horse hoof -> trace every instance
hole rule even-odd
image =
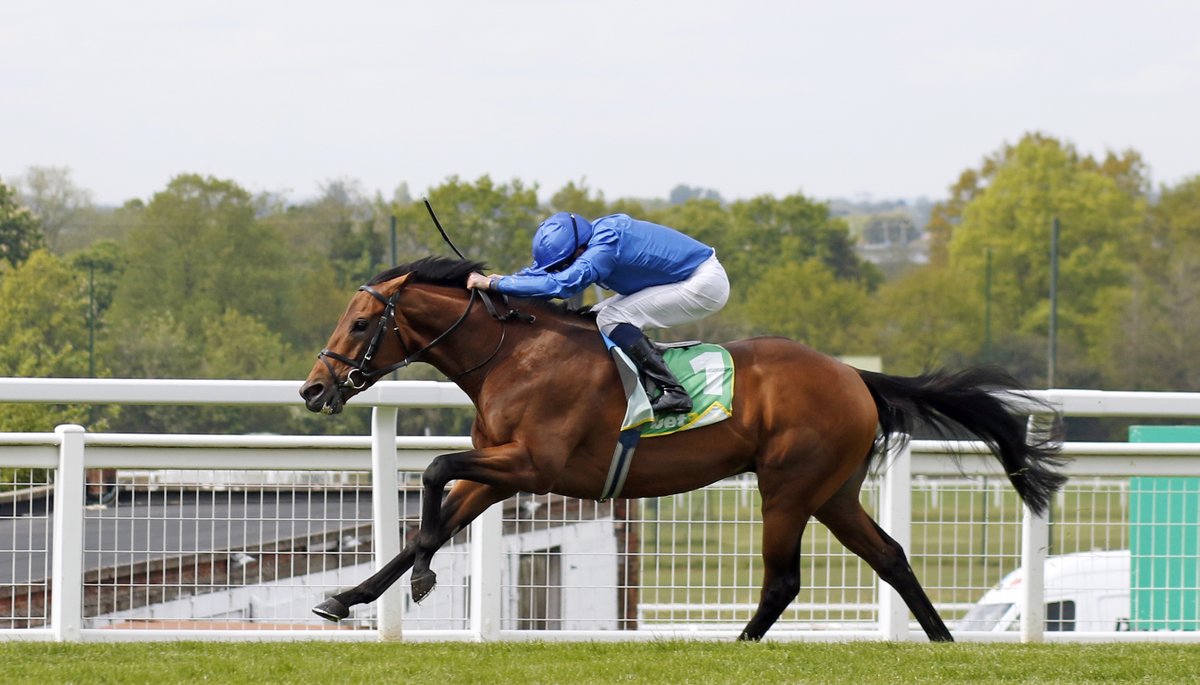
[[[332,622],[337,622],[349,616],[350,610],[343,603],[335,598],[329,598],[316,606],[312,609],[313,613],[323,618]]]
[[[434,588],[436,584],[436,573],[429,571],[419,576],[414,576],[411,580],[412,597],[415,602],[420,603]]]

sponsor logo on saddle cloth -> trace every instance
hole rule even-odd
[[[640,381],[636,365],[605,335],[604,340],[617,367],[626,395],[626,410],[607,479],[599,499],[603,501],[619,496],[640,437],[657,437],[716,423],[732,415],[734,367],[729,352],[719,345],[691,342],[665,345],[664,359],[680,383],[693,399],[693,410],[689,413],[654,417],[648,397]]]

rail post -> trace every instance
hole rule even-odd
[[[81,640],[82,604],[83,529],[84,525],[84,427],[72,424],[58,425],[55,430],[59,440],[59,459],[54,488],[52,568],[50,618],[54,640],[76,642]]]
[[[486,510],[470,524],[471,545],[470,618],[472,632],[482,641],[493,641],[499,639],[502,607],[500,582],[501,577],[503,524],[502,519],[503,503],[497,503]]]
[[[1024,571],[1022,597],[1024,606],[1021,613],[1020,624],[1021,641],[1025,643],[1039,643],[1044,641],[1045,612],[1044,571],[1048,548],[1049,534],[1049,520],[1047,516],[1035,514],[1026,506],[1024,510],[1022,525],[1022,564]]]
[[[397,445],[396,436],[398,407],[377,406],[372,409],[371,432],[373,536],[373,546],[376,568],[381,568],[400,553],[400,543],[397,463],[396,454]],[[378,626],[380,641],[397,641],[402,639],[402,590],[398,590],[396,584],[378,599]]]
[[[912,448],[906,440],[901,448],[892,450],[888,456],[891,460],[883,474],[880,495],[881,525],[893,539],[906,550],[910,549],[912,514]],[[880,578],[879,582],[879,628],[883,638],[892,641],[908,640],[908,608],[895,590]]]
[[[1020,634],[1022,643],[1039,643],[1044,641],[1045,619],[1045,604],[1044,571],[1049,548],[1049,516],[1053,501],[1052,497],[1047,504],[1047,511],[1042,514],[1035,514],[1027,505],[1023,506],[1021,549],[1023,573],[1022,608],[1020,620]],[[1043,414],[1029,415],[1027,422],[1027,440],[1035,441],[1048,437],[1055,428],[1056,416]]]

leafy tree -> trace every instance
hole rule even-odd
[[[607,208],[603,214],[614,214],[619,213],[626,214],[632,217],[642,217],[649,216],[652,210],[646,206],[646,204],[639,200],[625,198],[621,198],[609,203]]]
[[[15,191],[0,181],[0,258],[10,266],[16,266],[24,262],[36,250],[44,244],[44,239],[37,219],[29,209],[19,204]]]
[[[946,266],[932,266],[913,270],[881,288],[871,308],[877,347],[883,354],[884,368],[892,373],[917,374],[931,369],[960,367],[969,359],[978,358],[989,362],[989,355],[981,353],[987,345],[982,293],[962,287],[963,275]]]
[[[716,190],[697,187],[693,187],[683,184],[679,184],[670,191],[668,198],[668,202],[673,205],[683,204],[691,200],[699,199],[704,200],[710,200],[721,203],[722,199],[720,195]]]
[[[1128,286],[1130,253],[1137,244],[1145,209],[1144,200],[1068,145],[1042,136],[1027,136],[1018,143],[987,159],[982,169],[961,175],[959,193],[934,215],[955,220],[946,224],[944,260],[967,280],[961,283],[970,293],[982,292],[986,255],[992,253],[992,329],[1003,332],[997,338],[997,349],[1013,348],[1021,359],[1040,359],[1036,366],[1044,366],[1045,351],[1033,351],[1025,341],[1045,337],[1049,314],[1050,231],[1056,218],[1063,224],[1060,257],[1060,299],[1058,305],[1061,359],[1075,371],[1056,380],[1097,381],[1090,369],[1097,363],[1089,353],[1110,328],[1104,303],[1121,296]]]
[[[68,243],[78,244],[86,221],[95,211],[90,192],[79,187],[71,180],[71,168],[31,166],[26,171],[21,184],[21,195],[23,201],[40,221],[47,245],[56,252],[63,253]]]
[[[1104,160],[1097,160],[1089,156],[1085,157],[1080,161],[1084,170],[1097,172],[1114,180],[1118,187],[1132,198],[1143,198],[1149,194],[1150,186],[1147,166],[1142,157],[1137,151],[1131,149],[1119,153],[1107,151]]]
[[[652,213],[648,218],[653,221],[675,228],[717,249],[719,257],[728,269],[733,254],[727,254],[735,249],[733,242],[730,238],[734,225],[734,216],[716,200],[695,199]]]
[[[827,206],[798,194],[779,199],[767,195],[725,206],[715,199],[695,199],[649,214],[651,220],[675,227],[715,248],[732,282],[730,302],[720,314],[703,322],[694,333],[689,326],[671,330],[671,336],[706,337],[712,332],[726,338],[770,332],[801,336],[822,351],[832,351],[825,345],[835,345],[842,351],[853,348],[861,351],[861,344],[851,342],[854,335],[863,333],[858,324],[865,301],[857,296],[873,291],[882,279],[878,269],[856,256],[845,221],[831,216]],[[818,315],[803,300],[848,309]],[[773,321],[771,311],[799,309],[789,321]],[[841,334],[832,331],[832,321],[840,321],[847,329]],[[827,323],[809,326],[800,320]],[[828,286],[829,293],[818,292]]]
[[[123,247],[129,240],[132,228],[142,225],[146,203],[139,199],[133,199],[116,208],[92,208],[75,213],[68,225],[69,229],[60,236],[58,252],[68,254],[87,249],[96,242],[111,241]]]
[[[1140,258],[1127,296],[1107,303],[1112,315],[1106,319],[1113,322],[1106,334],[1097,343],[1097,356],[1103,360],[1108,384],[1123,388],[1189,391],[1200,389],[1200,374],[1192,362],[1200,353],[1200,175],[1171,188],[1164,188],[1158,201],[1149,211],[1149,230],[1143,236],[1138,254]]]
[[[530,263],[530,241],[544,210],[539,209],[535,187],[527,187],[518,180],[499,185],[484,175],[471,184],[453,176],[429,191],[429,199],[450,237],[467,258],[486,262],[496,272],[511,272]],[[451,253],[429,218],[423,203],[414,203],[393,208],[412,252],[409,259],[431,254],[444,255]]]
[[[878,270],[858,257],[854,250],[847,225],[843,220],[832,217],[826,204],[814,202],[799,193],[779,199],[769,196],[763,196],[731,204],[733,222],[730,233],[723,241],[724,255],[731,255],[732,268],[742,277],[754,277],[760,269],[786,263],[802,262],[815,257],[827,266],[838,279],[858,281],[872,291],[882,280]]]
[[[261,320],[234,310],[204,320],[200,338],[189,337],[186,326],[167,311],[145,321],[140,332],[116,345],[113,362],[128,375],[135,377],[164,378],[268,379],[304,377],[309,368],[297,365],[299,360],[280,335],[270,330]],[[289,422],[290,411],[275,407],[201,407],[137,406],[126,408],[117,423],[118,429],[159,432],[230,432],[283,431]]]
[[[118,283],[126,265],[126,257],[122,245],[112,240],[101,240],[84,249],[69,255],[68,261],[72,268],[84,278],[91,279],[92,296],[95,301],[95,316],[100,320],[111,306],[115,296]]]
[[[181,175],[172,180],[166,190],[156,194],[144,212],[141,222],[132,229],[127,247],[128,263],[113,303],[112,316],[130,330],[138,330],[144,322],[168,313],[192,340],[203,338],[203,323],[232,309],[258,317],[275,329],[288,331],[305,304],[291,297],[287,258],[277,232],[255,220],[255,208],[248,193],[232,182],[194,175]]]
[[[545,210],[546,214],[562,211],[573,212],[586,218],[592,220],[611,213],[605,200],[602,192],[596,192],[594,198],[592,190],[582,181],[577,185],[573,180],[551,197],[549,205]]]
[[[830,354],[860,354],[872,349],[864,334],[867,317],[867,291],[861,283],[840,279],[820,259],[813,257],[801,263],[790,263],[774,266],[761,275],[750,287],[741,313],[756,333],[783,335],[805,343],[814,348]]]
[[[1200,251],[1200,174],[1183,181],[1175,188],[1163,188],[1158,201],[1150,211],[1150,229],[1147,246],[1155,257],[1146,263],[1153,270],[1167,263],[1171,257],[1183,251],[1193,252]]]
[[[153,311],[138,319],[136,328],[120,324],[110,327],[102,354],[111,368],[119,369],[121,377],[136,378],[188,378],[197,377],[203,350],[203,338],[189,334],[187,326],[171,311]],[[127,331],[137,331],[128,335]]]
[[[26,262],[6,274],[0,282],[0,318],[5,324],[0,330],[0,365],[5,375],[34,377],[51,376],[84,376],[87,368],[86,360],[81,352],[86,350],[86,298],[80,298],[81,286],[79,274],[71,271],[63,261],[43,249],[33,253]]]
[[[980,169],[967,169],[960,174],[957,180],[950,188],[950,198],[935,205],[931,213],[931,217],[926,229],[930,242],[930,260],[935,265],[945,265],[949,258],[949,246],[954,230],[961,222],[963,211],[967,205],[982,193],[988,181],[1000,164],[1000,159],[995,156],[989,156],[984,158]]]
[[[384,263],[384,226],[386,210],[377,207],[367,198],[358,181],[347,179],[335,179],[322,184],[320,197],[314,202],[297,209],[297,213],[312,225],[307,234],[318,237],[320,242],[314,253],[323,255],[325,260],[333,267],[338,284],[343,287],[356,287],[378,272]]]
[[[80,273],[44,249],[32,253],[27,261],[6,273],[0,281],[0,340],[0,376],[33,377],[85,377],[88,371],[86,313],[87,301]],[[103,425],[103,420],[112,411],[90,412],[87,407],[70,405],[17,404],[6,407],[0,414],[0,431],[46,431],[61,423],[79,423],[92,426]],[[107,375],[107,369],[100,367],[97,375]]]
[[[217,379],[263,379],[302,378],[308,371],[308,366],[298,367],[296,356],[279,334],[270,330],[261,320],[230,309],[223,314],[205,322],[204,355],[199,373],[202,377]],[[194,429],[206,432],[243,432],[280,431],[287,423],[289,413],[287,409],[275,407],[205,407],[195,411]]]
[[[384,261],[384,229],[378,228],[387,223],[387,209],[367,199],[356,180],[338,179],[322,185],[321,196],[314,200],[297,205],[288,205],[284,197],[260,194],[254,201],[260,227],[278,240],[282,260],[286,265],[282,287],[287,290],[289,303],[303,303],[287,321],[261,316],[296,350],[308,351],[318,349],[328,336],[328,328],[344,308],[346,299],[353,289],[380,270]]]

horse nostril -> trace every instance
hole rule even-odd
[[[301,397],[307,401],[312,401],[322,396],[324,392],[324,384],[319,382],[314,382],[308,384],[301,388],[300,393]]]

